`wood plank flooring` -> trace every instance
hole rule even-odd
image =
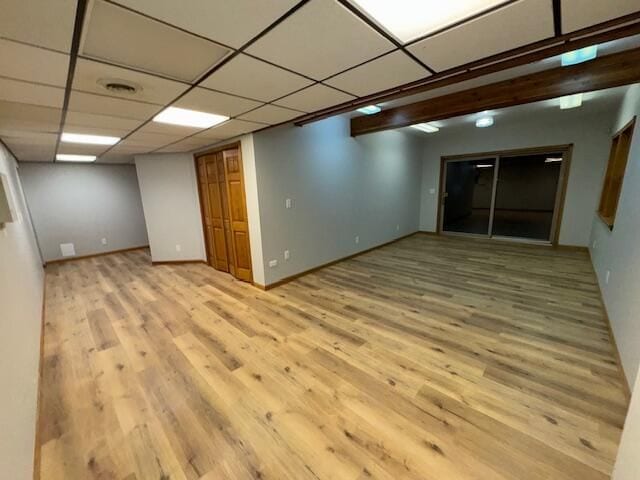
[[[40,423],[42,479],[145,479],[440,480],[598,480],[609,479],[627,406],[594,275],[586,253],[520,245],[418,235],[334,265],[265,293],[203,265],[151,266],[147,252],[137,251],[48,266],[44,356]]]

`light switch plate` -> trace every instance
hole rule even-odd
[[[291,209],[292,207],[292,200],[289,198],[288,197],[285,201],[285,205],[286,209]]]
[[[275,260],[270,260],[268,264],[270,268],[273,268],[277,266],[278,264],[277,260],[273,259]]]

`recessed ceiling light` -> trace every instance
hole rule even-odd
[[[434,133],[439,131],[439,128],[435,126],[428,123],[420,123],[422,124],[411,125],[411,129],[412,128],[428,133]]]
[[[94,162],[98,158],[94,155],[87,155],[65,154],[56,154],[56,161],[67,162]]]
[[[582,105],[583,93],[566,96],[560,98],[560,109],[569,109],[579,107]]]
[[[489,127],[493,125],[494,123],[493,117],[489,116],[485,116],[478,119],[477,119],[475,123],[476,127],[481,128]]]
[[[114,145],[120,141],[119,137],[104,136],[96,135],[91,135],[71,133],[62,133],[61,140],[62,142],[69,143],[96,144],[94,145]]]
[[[230,117],[221,115],[174,107],[168,107],[153,118],[154,122],[171,124],[176,125],[205,129],[221,123],[228,120]]]
[[[562,162],[563,160],[563,158],[559,157],[561,158],[547,158],[545,161],[545,163],[549,163]]]
[[[357,109],[358,112],[368,115],[379,113],[381,110],[380,106],[374,105],[370,105]]]
[[[485,11],[505,2],[501,0],[468,0],[446,1],[405,0],[398,2],[387,0],[351,0],[373,20],[404,44],[419,37],[432,33]]]
[[[474,166],[476,166],[476,168],[492,168],[495,166],[491,164],[479,164]]]
[[[567,66],[574,65],[595,59],[597,55],[598,45],[593,45],[588,47],[587,47],[562,54],[561,59],[561,66]]]

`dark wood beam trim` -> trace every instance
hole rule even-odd
[[[640,48],[606,56],[584,63],[567,67],[558,67],[532,74],[407,105],[384,111],[376,115],[355,117],[351,119],[351,135],[354,136],[407,126],[417,123],[444,119],[490,109],[501,108],[555,98],[563,96],[625,85],[640,81]]]
[[[562,36],[562,25],[561,4],[561,0],[552,0],[553,6],[554,31],[555,36]]]
[[[439,73],[429,77],[328,108],[300,117],[294,123],[300,126],[353,110],[369,104],[388,101],[450,85],[508,69],[535,62],[573,50],[595,44],[601,44],[606,42],[640,34],[640,12],[559,37],[554,37],[523,47],[499,54]]]
[[[78,0],[77,3],[71,47],[69,55],[69,64],[64,96],[62,110],[58,135],[55,146],[53,162],[55,162],[59,148],[61,138],[65,124],[75,71],[85,16],[87,8],[87,0]]]

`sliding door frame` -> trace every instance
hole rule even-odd
[[[541,244],[558,245],[566,197],[566,193],[570,172],[573,144],[564,144],[529,148],[515,149],[475,153],[456,155],[442,156],[440,160],[440,173],[438,197],[437,224],[437,234],[444,235],[473,237]],[[497,191],[497,186],[501,157],[524,157],[537,154],[556,153],[562,153],[563,160],[558,180],[549,242],[515,237],[496,236],[492,235],[494,210]],[[446,192],[446,162],[479,160],[490,158],[495,159],[491,208],[488,233],[484,235],[445,231],[443,227]]]

